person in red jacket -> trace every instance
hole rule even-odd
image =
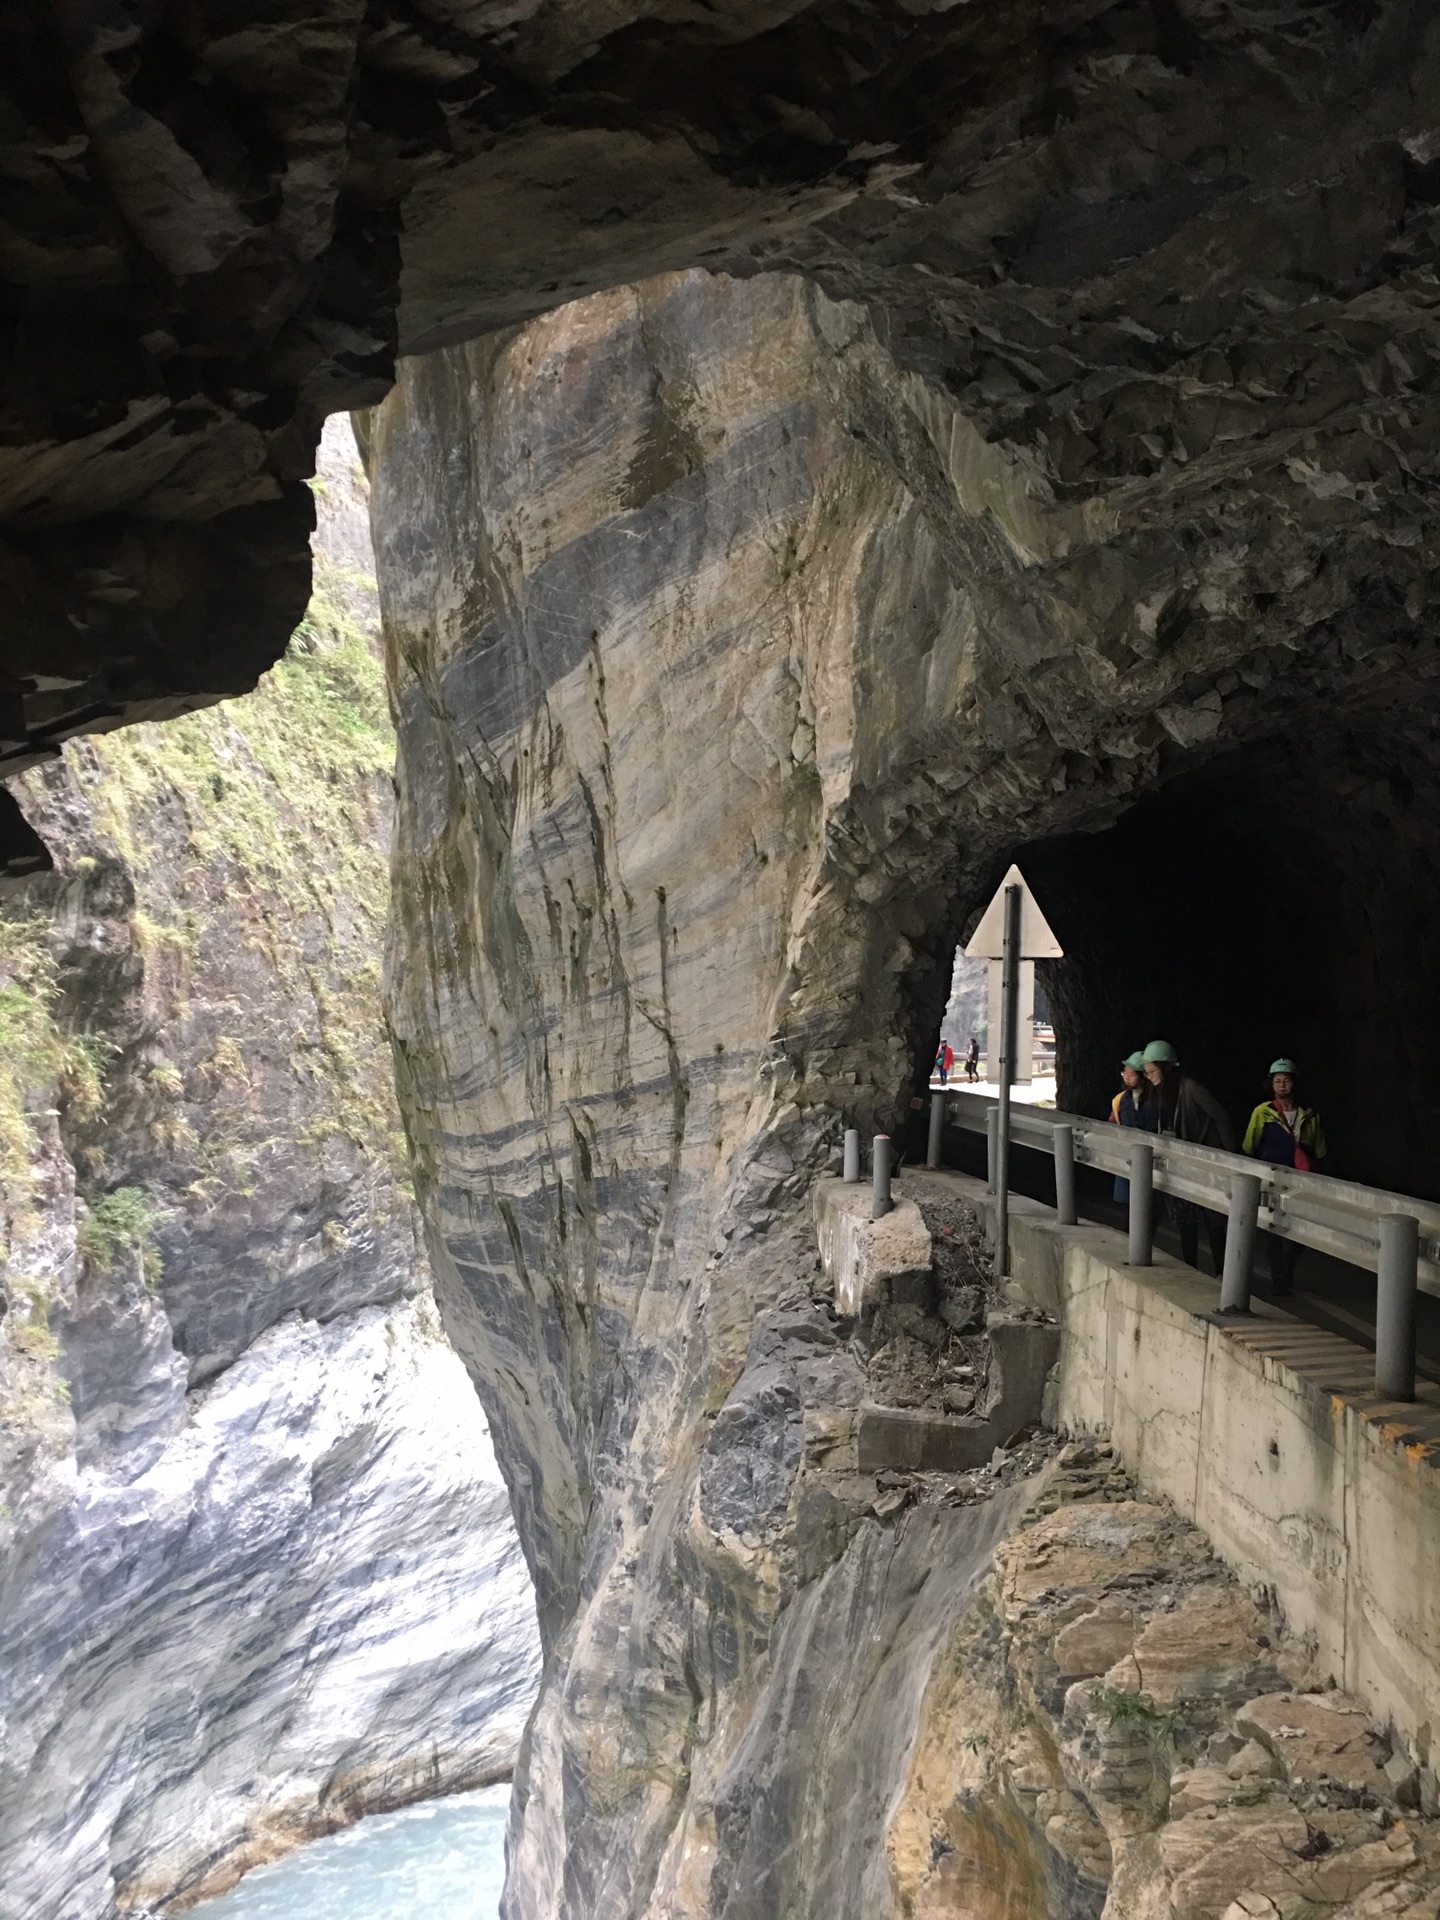
[[[937,1052],[934,1069],[934,1073],[942,1085],[948,1084],[949,1075],[953,1067],[955,1057],[953,1047],[947,1042],[942,1042]]]

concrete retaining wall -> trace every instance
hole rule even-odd
[[[851,1318],[891,1297],[912,1278],[929,1286],[932,1257],[931,1237],[918,1207],[913,1200],[897,1197],[892,1211],[877,1222],[871,1219],[872,1194],[869,1181],[850,1183],[824,1176],[813,1184],[812,1205],[823,1268],[833,1287],[837,1312]]]
[[[987,1464],[997,1449],[1040,1420],[1046,1379],[1058,1353],[1059,1329],[1007,1312],[986,1314],[985,1328],[991,1349],[985,1406],[979,1414],[957,1415],[864,1402],[848,1426],[840,1416],[817,1421],[807,1412],[807,1443],[828,1465],[851,1464],[860,1472],[899,1469],[962,1473]],[[822,1270],[838,1313],[851,1319],[891,1305],[930,1315],[938,1302],[932,1243],[921,1209],[913,1198],[897,1197],[893,1211],[877,1222],[870,1219],[871,1195],[868,1183],[848,1183],[825,1176],[814,1184],[812,1199]],[[906,1188],[946,1191],[946,1176],[912,1170],[906,1176]],[[853,1463],[843,1452],[854,1438]],[[943,1337],[944,1324],[934,1321],[935,1331]]]
[[[1366,1388],[1370,1356],[1262,1307],[1253,1322],[1215,1323],[1218,1285],[1159,1253],[1152,1269],[1129,1269],[1121,1235],[1100,1227],[1061,1228],[1049,1208],[1012,1198],[1013,1287],[1062,1322],[1061,1354],[1045,1411],[1050,1422],[1078,1431],[1103,1427],[1146,1491],[1164,1496],[1207,1533],[1219,1554],[1247,1581],[1273,1589],[1292,1628],[1314,1639],[1318,1666],[1388,1719],[1420,1763],[1432,1765],[1432,1728],[1440,1748],[1440,1391],[1426,1385],[1415,1407],[1378,1404]],[[955,1180],[980,1208],[987,1202],[980,1182]],[[1258,1351],[1268,1343],[1292,1357]]]

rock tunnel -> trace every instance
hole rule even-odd
[[[1300,1063],[1309,1099],[1324,1111],[1335,1172],[1396,1191],[1434,1198],[1437,1160],[1434,1029],[1427,1012],[1433,991],[1435,936],[1429,921],[1436,822],[1424,646],[1379,701],[1359,703],[1339,720],[1327,712],[1246,745],[1175,756],[1167,778],[1106,825],[1034,841],[1013,849],[1068,945],[1065,962],[1040,964],[1057,1034],[1062,1108],[1101,1114],[1115,1088],[1117,1061],[1151,1037],[1166,1036],[1239,1122],[1265,1093],[1269,1061],[1284,1054]]]
[[[1327,1119],[1334,1170],[1351,1178],[1430,1198],[1438,1191],[1435,1029],[1428,1013],[1435,981],[1432,861],[1435,795],[1426,739],[1406,729],[1402,703],[1429,699],[1413,687],[1369,724],[1359,712],[1345,726],[1279,735],[1218,756],[1142,800],[1111,827],[1026,848],[1025,865],[1074,934],[1076,959],[1046,969],[1065,1076],[1058,1097],[1083,1112],[1102,1112],[1117,1060],[1147,1036],[1166,1035],[1238,1120],[1266,1093],[1269,1061],[1281,1054],[1302,1062],[1306,1088]]]

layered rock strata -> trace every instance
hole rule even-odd
[[[864,313],[794,279],[689,273],[580,302],[524,329],[414,362],[368,426],[381,587],[401,741],[390,1000],[402,1099],[446,1324],[480,1383],[537,1587],[551,1664],[517,1787],[509,1912],[531,1916],[775,1912],[768,1865],[804,1840],[833,1913],[873,1891],[873,1848],[833,1869],[801,1795],[758,1784],[739,1759],[801,1679],[810,1610],[831,1587],[882,1595],[910,1579],[868,1505],[817,1483],[805,1460],[806,1417],[816,1396],[849,1406],[848,1328],[811,1318],[807,1190],[849,1124],[897,1129],[931,1058],[956,939],[1018,844],[1106,826],[1137,796],[1292,728],[1389,739],[1423,763],[1434,652],[1422,614],[1403,633],[1356,591],[1369,554],[1423,552],[1429,536],[1409,515],[1430,484],[1419,446],[1402,487],[1329,485],[1356,447],[1333,388],[1294,442],[1258,383],[1240,443],[1217,429],[1183,458],[1163,441],[1144,477],[1091,486],[1092,432],[1072,485],[1008,442],[982,386],[958,403],[895,364]],[[1154,378],[1172,398],[1203,385],[1220,309],[1191,310],[1170,288],[1144,325],[1192,346]],[[1099,407],[1121,391],[1091,358],[1031,407]],[[921,1553],[963,1588],[988,1551],[967,1533]],[[1396,870],[1379,826],[1361,854],[1423,912],[1407,847]],[[1373,294],[1354,290],[1310,309],[1321,329],[1356,325]],[[841,1666],[880,1619],[857,1598],[828,1655]],[[806,1399],[812,1346],[832,1379]]]
[[[323,414],[380,396],[396,355],[463,338],[640,276],[693,265],[798,269],[869,307],[899,362],[935,378],[1040,486],[1104,517],[1145,494],[1150,553],[1137,594],[1105,567],[1083,581],[1117,665],[1231,618],[1229,586],[1302,601],[1301,632],[1333,622],[1358,571],[1371,618],[1404,633],[1434,567],[1384,540],[1323,580],[1243,554],[1242,514],[1222,511],[1232,564],[1201,581],[1187,532],[1194,497],[1246,486],[1257,437],[1275,470],[1267,519],[1313,522],[1322,541],[1425,478],[1434,389],[1430,334],[1440,88],[1434,11],[1421,0],[1243,6],[1222,0],[1022,0],[930,8],[873,0],[839,11],[816,4],[476,6],[288,0],[231,15],[191,1],[114,13],[79,1],[10,9],[0,26],[5,98],[0,264],[6,286],[1,764],[17,770],[76,731],[172,712],[244,689],[280,652],[306,601],[309,464]],[[1175,727],[1203,731],[1216,710],[1180,703]],[[5,850],[33,860],[13,816]]]
[[[335,436],[318,482],[330,534],[310,615],[285,666],[251,700],[176,725],[80,745],[23,784],[23,799],[56,851],[56,871],[30,882],[0,913],[0,1164],[5,1240],[0,1286],[0,1908],[9,1920],[97,1920],[218,1891],[249,1865],[371,1809],[505,1775],[537,1680],[533,1603],[479,1402],[438,1327],[415,1234],[378,994],[393,745],[372,638],[364,498],[349,434]]]
[[[1069,1447],[1035,1503],[1054,1510],[1014,1532],[933,1664],[909,1771],[886,1841],[894,1912],[937,1920],[963,1915],[1124,1917],[1173,1916],[1173,1920],[1271,1920],[1293,1914],[1430,1914],[1440,1900],[1440,1836],[1434,1776],[1417,1768],[1355,1700],[1306,1670],[1304,1649],[1287,1644],[1273,1615],[1243,1592],[1195,1533],[1168,1512],[1114,1487],[1069,1505],[1065,1478],[1107,1466],[1108,1448]]]

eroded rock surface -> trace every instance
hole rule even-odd
[[[941,390],[897,365],[864,312],[791,277],[683,274],[591,298],[514,332],[412,362],[368,426],[378,560],[401,742],[390,997],[401,1092],[446,1324],[480,1382],[537,1586],[551,1664],[516,1791],[509,1911],[518,1917],[758,1912],[766,1866],[809,1813],[750,1781],[732,1803],[718,1785],[802,1661],[800,1619],[827,1581],[886,1584],[903,1548],[877,1538],[906,1502],[852,1500],[796,1455],[796,1411],[827,1449],[841,1446],[851,1382],[822,1410],[796,1382],[809,1335],[791,1327],[785,1365],[761,1344],[814,1280],[804,1226],[809,1181],[837,1158],[841,1126],[903,1125],[915,1066],[929,1063],[957,935],[1018,842],[1102,827],[1142,792],[1296,725],[1421,752],[1434,647],[1423,616],[1402,630],[1357,591],[1377,551],[1424,552],[1422,456],[1364,497],[1312,481],[1357,444],[1327,400],[1293,442],[1278,423],[1310,376],[1249,392],[1243,439],[1117,457],[1113,478],[1065,481],[1007,438],[994,407],[1058,433],[1058,393],[1095,450],[1100,415],[1130,381],[1070,360],[1046,399]],[[1113,305],[1116,354],[1183,337],[1177,268],[1139,334]],[[1306,305],[1319,333],[1355,326],[1374,294],[1356,289]],[[875,1856],[859,1843],[825,1896],[860,1911]],[[1156,379],[1171,399],[1209,378],[1199,338]],[[985,1560],[967,1532],[926,1555],[963,1585]],[[1047,281],[1050,320],[1068,329],[1076,308]],[[775,1825],[750,1854],[742,1804]],[[1235,292],[1233,313],[1280,313]],[[856,1606],[857,1646],[880,1615]]]
[[[245,1869],[365,1812],[507,1775],[536,1682],[533,1606],[483,1417],[466,1374],[421,1303],[365,1308],[323,1323],[292,1316],[271,1327],[210,1385],[187,1393],[161,1307],[139,1287],[109,1282],[113,1314],[147,1325],[154,1363],[144,1372],[131,1344],[116,1350],[126,1369],[103,1407],[54,1408],[26,1483],[11,1483],[0,1606],[6,1625],[0,1877],[5,1912],[19,1920],[85,1920],[223,1890]]]
[[[967,1915],[1195,1920],[1321,1913],[1430,1915],[1440,1900],[1440,1823],[1419,1814],[1415,1770],[1347,1695],[1314,1687],[1304,1653],[1211,1556],[1202,1538],[1164,1509],[1130,1497],[1064,1502],[1065,1476],[1096,1460],[1095,1448],[1070,1447],[1037,1504],[1063,1503],[1011,1534],[934,1665],[910,1775],[887,1839],[896,1912],[938,1920]]]
[[[961,402],[975,433],[1079,523],[1129,524],[1136,568],[1096,562],[1082,537],[1034,607],[1030,663],[1041,670],[1080,603],[1117,672],[1238,624],[1264,660],[1293,630],[1347,649],[1403,641],[1431,603],[1425,496],[1434,437],[1433,272],[1438,138],[1436,20],[1425,0],[1289,5],[987,0],[936,8],[872,0],[839,11],[816,4],[419,6],[288,0],[234,14],[184,0],[158,11],[58,4],[12,8],[3,24],[5,194],[0,262],[8,287],[2,503],[6,618],[0,764],[18,769],[72,731],[168,712],[244,689],[280,651],[306,600],[309,463],[322,414],[378,398],[395,360],[639,277],[691,265],[799,269],[869,308],[894,357]],[[1164,699],[1166,736],[1187,744],[1213,735],[1223,714],[1199,686]],[[1314,529],[1309,565],[1284,552],[1288,528]],[[1189,528],[1208,502],[1218,535],[1202,553]],[[983,488],[986,457],[963,438],[957,452]],[[1143,751],[1120,726],[1107,754]]]
[[[483,1416],[462,1363],[443,1341],[415,1237],[378,995],[392,743],[371,633],[363,491],[349,434],[336,436],[323,470],[324,510],[335,530],[308,626],[286,666],[247,703],[76,747],[23,788],[57,855],[56,871],[27,883],[0,914],[0,1161],[5,1256],[0,1292],[0,1906],[7,1920],[97,1920],[219,1890],[248,1866],[370,1809],[507,1774],[537,1681],[534,1605]]]

